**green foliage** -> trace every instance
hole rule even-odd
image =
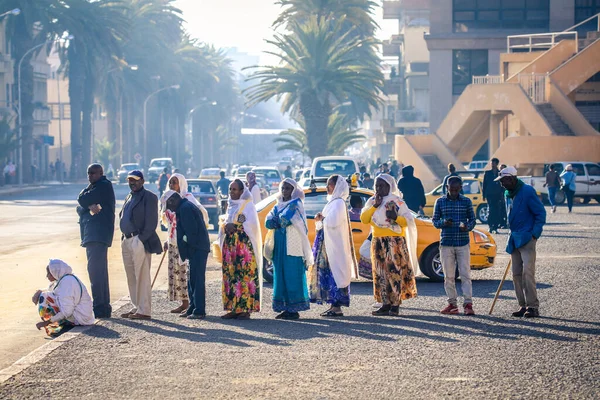
[[[9,116],[5,115],[0,120],[0,164],[4,164],[11,151],[17,148],[17,131],[12,129],[11,125],[13,118]]]
[[[116,156],[114,149],[114,143],[111,142],[104,138],[101,140],[95,140],[94,149],[94,160],[99,162],[103,165],[105,170],[107,169],[109,164],[112,157]]]

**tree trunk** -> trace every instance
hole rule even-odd
[[[110,143],[113,144],[113,150],[111,153],[109,160],[113,167],[118,168],[120,143],[120,123],[119,121],[121,112],[119,108],[119,95],[117,87],[109,84],[108,92],[106,97],[107,119],[107,123],[108,131],[107,138]]]
[[[91,164],[95,155],[92,154],[92,140],[94,140],[92,130],[94,103],[94,96],[96,84],[93,72],[88,68],[85,75],[82,111],[82,158],[84,167]],[[105,170],[109,166],[104,166]]]
[[[85,74],[82,62],[83,54],[81,49],[85,47],[76,40],[71,40],[68,51],[69,67],[69,97],[71,113],[71,157],[70,176],[74,179],[82,177],[84,173],[82,163],[82,137],[81,130],[82,106],[84,94],[84,87]]]
[[[310,158],[313,159],[316,157],[327,155],[328,139],[328,122],[332,111],[329,103],[321,104],[316,94],[312,93],[301,95],[300,102],[300,110],[305,122],[305,130],[307,137],[307,142]]]

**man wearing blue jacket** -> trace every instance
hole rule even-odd
[[[512,165],[501,170],[496,180],[506,189],[506,197],[511,199],[508,217],[508,221],[510,229],[510,235],[506,250],[511,255],[513,276],[513,282],[520,309],[512,314],[515,317],[524,317],[528,318],[539,317],[539,301],[537,296],[535,274],[536,248],[537,241],[541,236],[546,219],[546,211],[535,190],[532,186],[526,184],[517,178],[517,171]]]
[[[166,208],[176,213],[177,225],[177,242],[180,254],[181,260],[189,260],[189,273],[188,286],[189,308],[181,313],[180,317],[186,317],[189,319],[204,319],[206,315],[205,306],[205,279],[207,259],[210,249],[210,243],[208,233],[203,216],[198,207],[193,204],[186,199],[181,197],[177,192],[170,190],[163,195],[166,200]]]

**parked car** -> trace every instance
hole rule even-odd
[[[414,212],[418,233],[418,254],[421,271],[432,280],[437,281],[443,280],[443,272],[441,264],[439,248],[440,231],[434,227],[431,221],[418,217]],[[471,268],[476,270],[492,267],[496,256],[496,242],[490,233],[479,229],[474,229],[470,234]],[[308,234],[310,242],[313,243],[315,238],[315,227],[314,216],[321,211],[327,202],[327,193],[326,188],[318,187],[313,189],[305,189],[305,198],[304,205],[308,220]],[[361,258],[358,251],[370,233],[371,227],[360,222],[351,220],[353,240],[357,258]],[[276,203],[276,193],[257,204],[257,209],[261,226],[264,227],[266,217]],[[364,205],[368,199],[375,194],[372,190],[361,188],[351,188],[349,196],[360,196]],[[263,275],[267,281],[272,281],[272,266],[265,258],[264,263]],[[268,230],[262,229],[263,239]]]
[[[303,168],[298,170],[296,170],[294,175],[294,179],[298,182],[304,178],[309,178],[310,176],[310,168]]]
[[[482,171],[486,170],[487,167],[489,162],[486,160],[480,160],[478,161],[472,161],[467,165],[465,166],[467,170],[472,171]]]
[[[170,158],[156,158],[151,160],[145,180],[148,182],[153,182],[157,180],[160,175],[164,170],[165,166],[168,170],[168,173],[171,174],[173,167],[173,160]]]
[[[257,167],[253,167],[252,170],[256,175],[258,180],[264,180],[266,184],[270,191],[278,191],[280,183],[282,179],[281,175],[277,167],[263,166],[259,166]]]
[[[124,163],[126,164],[122,164],[117,172],[118,181],[119,183],[123,183],[127,182],[127,177],[129,173],[130,172],[134,170],[141,170],[141,169],[138,163]]]
[[[328,156],[324,157],[316,157],[313,161],[309,175],[315,178],[328,177],[335,174],[338,174],[345,177],[355,173],[359,173],[358,163],[351,157],[343,156]]]
[[[220,175],[221,169],[219,168],[206,168],[202,169],[199,175],[199,179],[209,180],[215,183],[220,179]]]
[[[244,179],[247,172],[251,171],[254,167],[255,166],[246,165],[242,165],[235,168],[233,169],[231,173],[231,178],[234,179]]]
[[[473,178],[468,178],[462,177],[463,181],[463,195],[471,199],[476,217],[482,224],[487,224],[488,220],[489,212],[488,204],[483,200],[482,191],[482,180]],[[435,201],[443,195],[442,186],[441,184],[430,192],[426,194],[426,204],[424,208],[424,214],[429,217],[433,216]]]
[[[533,186],[542,195],[542,199],[547,202],[548,198],[547,192],[547,188],[543,186],[545,182],[545,174],[549,171],[550,165],[554,165],[556,172],[560,175],[568,164],[571,164],[576,175],[576,185],[575,198],[581,198],[584,203],[589,203],[591,199],[595,199],[600,204],[600,177],[600,164],[591,162],[584,162],[576,161],[572,162],[562,161],[544,165],[544,173],[542,177],[537,176],[528,178],[523,178],[525,182]],[[563,204],[566,200],[565,193],[559,190],[556,194],[555,200],[557,204]]]
[[[209,223],[213,225],[214,229],[217,229],[218,223],[218,218],[220,213],[216,188],[214,184],[211,180],[201,179],[187,179],[188,187],[188,192],[193,194],[206,209],[209,216]]]

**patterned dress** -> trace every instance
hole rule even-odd
[[[401,236],[386,236],[382,237],[373,237],[371,250],[373,265],[373,278],[374,296],[377,302],[385,304],[398,305],[403,301],[417,296],[417,288],[414,273],[408,262],[409,258],[409,254],[405,238]]]
[[[315,259],[314,265],[309,268],[309,285],[310,301],[319,304],[327,303],[337,307],[344,306],[349,308],[350,302],[350,293],[349,286],[345,288],[339,289],[336,284],[334,277],[330,268],[325,247],[324,234],[324,229],[319,229],[313,247],[313,252]]]
[[[165,210],[164,216],[168,224],[168,233],[169,237],[168,252],[168,299],[171,301],[188,301],[188,273],[189,265],[188,261],[181,261],[180,254],[177,246],[176,217],[175,213],[169,210]]]
[[[60,312],[60,310],[57,299],[52,291],[44,291],[39,295],[38,306],[38,311],[40,316],[43,321],[48,321]],[[73,323],[66,319],[64,319],[59,322],[55,322],[45,326],[45,331],[48,336],[53,336],[57,335],[67,327],[72,327]]]
[[[236,313],[251,312],[260,312],[260,290],[259,273],[252,243],[241,223],[235,223],[237,229],[232,235],[226,234],[224,239],[222,251],[222,270],[223,274],[222,291],[222,298],[225,311],[231,311]]]

